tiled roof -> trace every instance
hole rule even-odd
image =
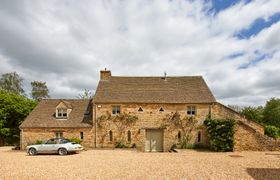
[[[201,76],[194,76],[172,77],[168,77],[165,79],[161,77],[126,77],[112,76],[107,80],[100,80],[93,100],[96,103],[211,103],[216,101],[213,95],[204,80]]]
[[[20,126],[20,128],[37,127],[47,127],[49,128],[54,127],[59,127],[63,128],[70,127],[92,127],[92,104],[91,100],[82,100],[52,99],[45,99],[39,102],[39,103],[29,115],[23,122]],[[56,116],[56,107],[60,102],[64,102],[68,106],[66,107],[71,107],[72,110],[67,119],[68,120],[62,120],[56,119],[55,114]],[[85,115],[88,111],[90,115]]]

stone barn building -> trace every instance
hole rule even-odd
[[[209,116],[213,118],[233,119],[237,122],[235,127],[234,144],[234,150],[274,150],[280,147],[273,140],[265,136],[263,126],[246,119],[233,110],[217,102],[204,80],[202,76],[158,77],[134,77],[112,76],[111,71],[103,70],[100,73],[100,80],[94,96],[92,100],[49,99],[45,99],[41,101],[20,126],[21,132],[21,147],[25,148],[27,144],[33,143],[39,140],[45,141],[49,138],[57,137],[74,138],[80,138],[85,148],[112,148],[117,145],[136,146],[139,150],[148,152],[161,151],[168,151],[175,143],[179,146],[184,139],[188,144],[206,146],[208,145],[207,131],[203,123],[205,119]]]

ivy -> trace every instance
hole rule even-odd
[[[181,117],[181,116],[178,112],[174,112],[176,113],[166,114],[166,115],[162,120],[161,128],[168,128],[168,130],[172,131],[177,130],[175,131],[180,130],[181,134],[180,147],[183,149],[188,149],[188,148],[193,145],[189,144],[189,143],[192,137],[192,133],[193,131],[197,126],[197,121],[194,116],[185,116]]]
[[[97,121],[98,127],[104,130],[107,128],[111,129],[110,128],[111,125],[114,125],[118,131],[119,135],[119,136],[121,139],[121,141],[124,141],[124,135],[125,131],[127,128],[132,126],[135,125],[135,124],[138,119],[138,117],[134,115],[131,115],[125,112],[117,115],[112,115],[108,112],[107,111],[106,115],[101,115],[101,116],[97,118]]]
[[[210,145],[213,150],[216,151],[220,152],[233,151],[234,139],[233,134],[234,136],[234,128],[235,122],[234,120],[216,119],[206,119],[204,122],[207,128]]]

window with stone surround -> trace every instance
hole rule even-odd
[[[164,109],[161,107],[159,111],[162,112],[164,112]]]
[[[120,114],[121,110],[120,105],[115,105],[113,106],[112,107],[112,113],[113,115]]]
[[[83,140],[84,138],[84,133],[82,132],[80,132],[80,139]]]
[[[62,138],[63,136],[63,132],[55,132],[55,137],[58,138]]]
[[[201,132],[199,130],[197,138],[197,142],[200,143],[201,141]]]
[[[113,133],[111,129],[109,132],[109,141],[112,142],[113,142]]]
[[[132,131],[128,130],[127,135],[127,140],[130,144],[131,142],[131,132]]]
[[[143,108],[141,106],[138,110],[138,112],[143,112]]]
[[[196,115],[196,107],[194,106],[188,106],[187,109],[187,115]]]

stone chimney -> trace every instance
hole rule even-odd
[[[105,70],[101,70],[100,73],[100,80],[109,80],[111,76],[111,71],[106,69],[105,67]]]

